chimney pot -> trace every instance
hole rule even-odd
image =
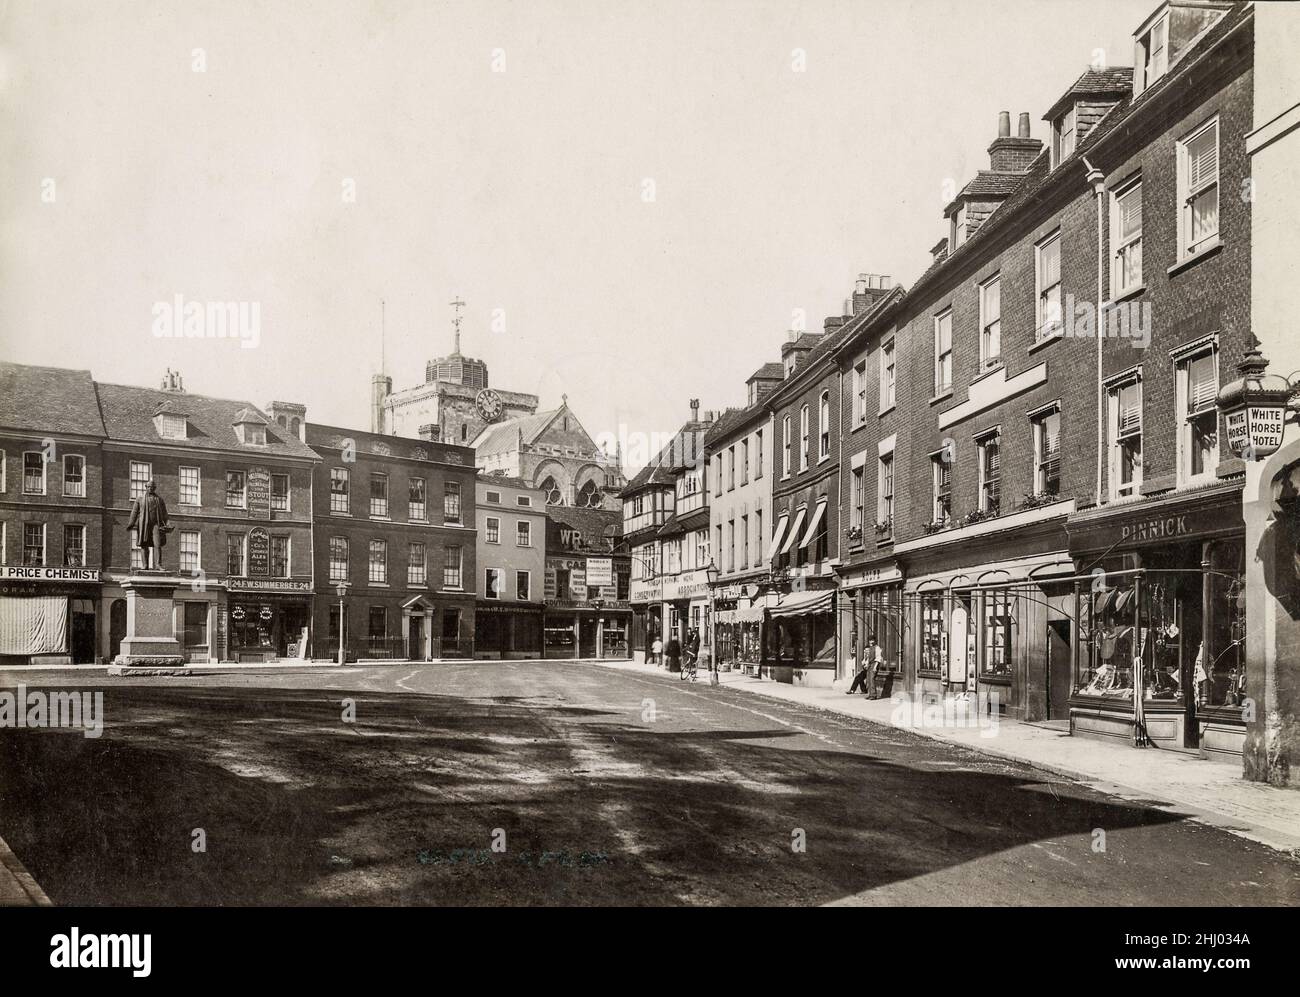
[[[1018,121],[1018,137],[1026,139],[1031,138],[1030,129],[1030,118],[1028,112],[1021,112]]]
[[[999,112],[998,123],[998,137],[1010,137],[1010,112],[1005,110]]]

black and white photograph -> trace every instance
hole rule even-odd
[[[859,925],[897,956],[1005,941],[1011,911],[970,919],[969,908],[1049,908],[1080,920],[1029,959],[1088,978],[1144,969],[1219,973],[1281,966],[1287,950],[1255,930],[1300,901],[1300,318],[1300,4],[1256,0],[4,0],[0,9],[0,906],[14,955],[57,980],[169,980],[183,946],[257,944],[270,926],[329,938],[373,908],[928,907],[927,930],[877,915]]]

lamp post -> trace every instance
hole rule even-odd
[[[346,618],[344,604],[344,599],[349,583],[345,581],[335,582],[335,588],[339,598],[339,639],[338,662],[340,666],[344,665],[346,660],[345,646]]]
[[[720,685],[717,656],[716,635],[715,586],[720,574],[715,562],[711,559],[705,571],[709,589],[709,629],[710,685]]]

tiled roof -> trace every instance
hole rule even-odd
[[[747,379],[747,382],[756,379],[774,379],[778,380],[784,378],[784,366],[779,362],[769,362],[764,364]]]
[[[681,515],[673,514],[658,531],[659,537],[667,537],[678,535],[709,526],[710,509],[706,506]]]
[[[959,196],[973,199],[990,198],[999,198],[1009,196],[1024,181],[1026,174],[1022,172],[1008,172],[980,170],[975,177],[962,188]]]
[[[524,444],[532,443],[542,432],[560,410],[558,408],[496,423],[485,428],[471,444],[479,456],[487,456],[511,451],[517,444],[521,436]]]
[[[562,506],[547,506],[546,512],[549,519],[568,528],[576,530],[580,533],[586,546],[594,549],[603,550],[609,548],[611,540],[617,542],[622,536],[622,512],[614,510],[578,508]]]
[[[187,393],[181,394],[155,389],[97,382],[96,386],[105,429],[110,439],[164,445],[181,445],[195,449],[240,451],[317,459],[313,450],[277,425],[271,424],[260,410],[246,401],[222,399]],[[187,418],[188,436],[183,442],[165,439],[158,434],[152,418],[160,404],[170,403],[184,407]],[[240,443],[233,426],[245,412],[267,423],[266,445],[250,446]]]
[[[480,471],[477,475],[479,482],[489,487],[497,485],[533,491],[541,491],[535,486],[521,478],[509,476],[503,474],[487,473]]]
[[[1121,96],[1131,93],[1133,82],[1133,67],[1109,67],[1101,70],[1089,68],[1085,71],[1044,115],[1043,120],[1052,120],[1077,98],[1093,95]]]
[[[620,494],[628,496],[649,485],[674,483],[678,473],[692,461],[702,457],[704,450],[704,435],[713,424],[700,421],[687,421],[662,450],[630,480]]]
[[[105,431],[90,371],[4,363],[0,363],[0,428],[26,430],[42,433],[64,433],[104,437]]]

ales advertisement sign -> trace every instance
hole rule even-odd
[[[250,518],[270,520],[271,475],[265,468],[257,467],[249,470],[247,478],[247,505]]]
[[[248,536],[248,575],[253,576],[269,576],[270,537],[268,531],[260,527],[252,529]]]

